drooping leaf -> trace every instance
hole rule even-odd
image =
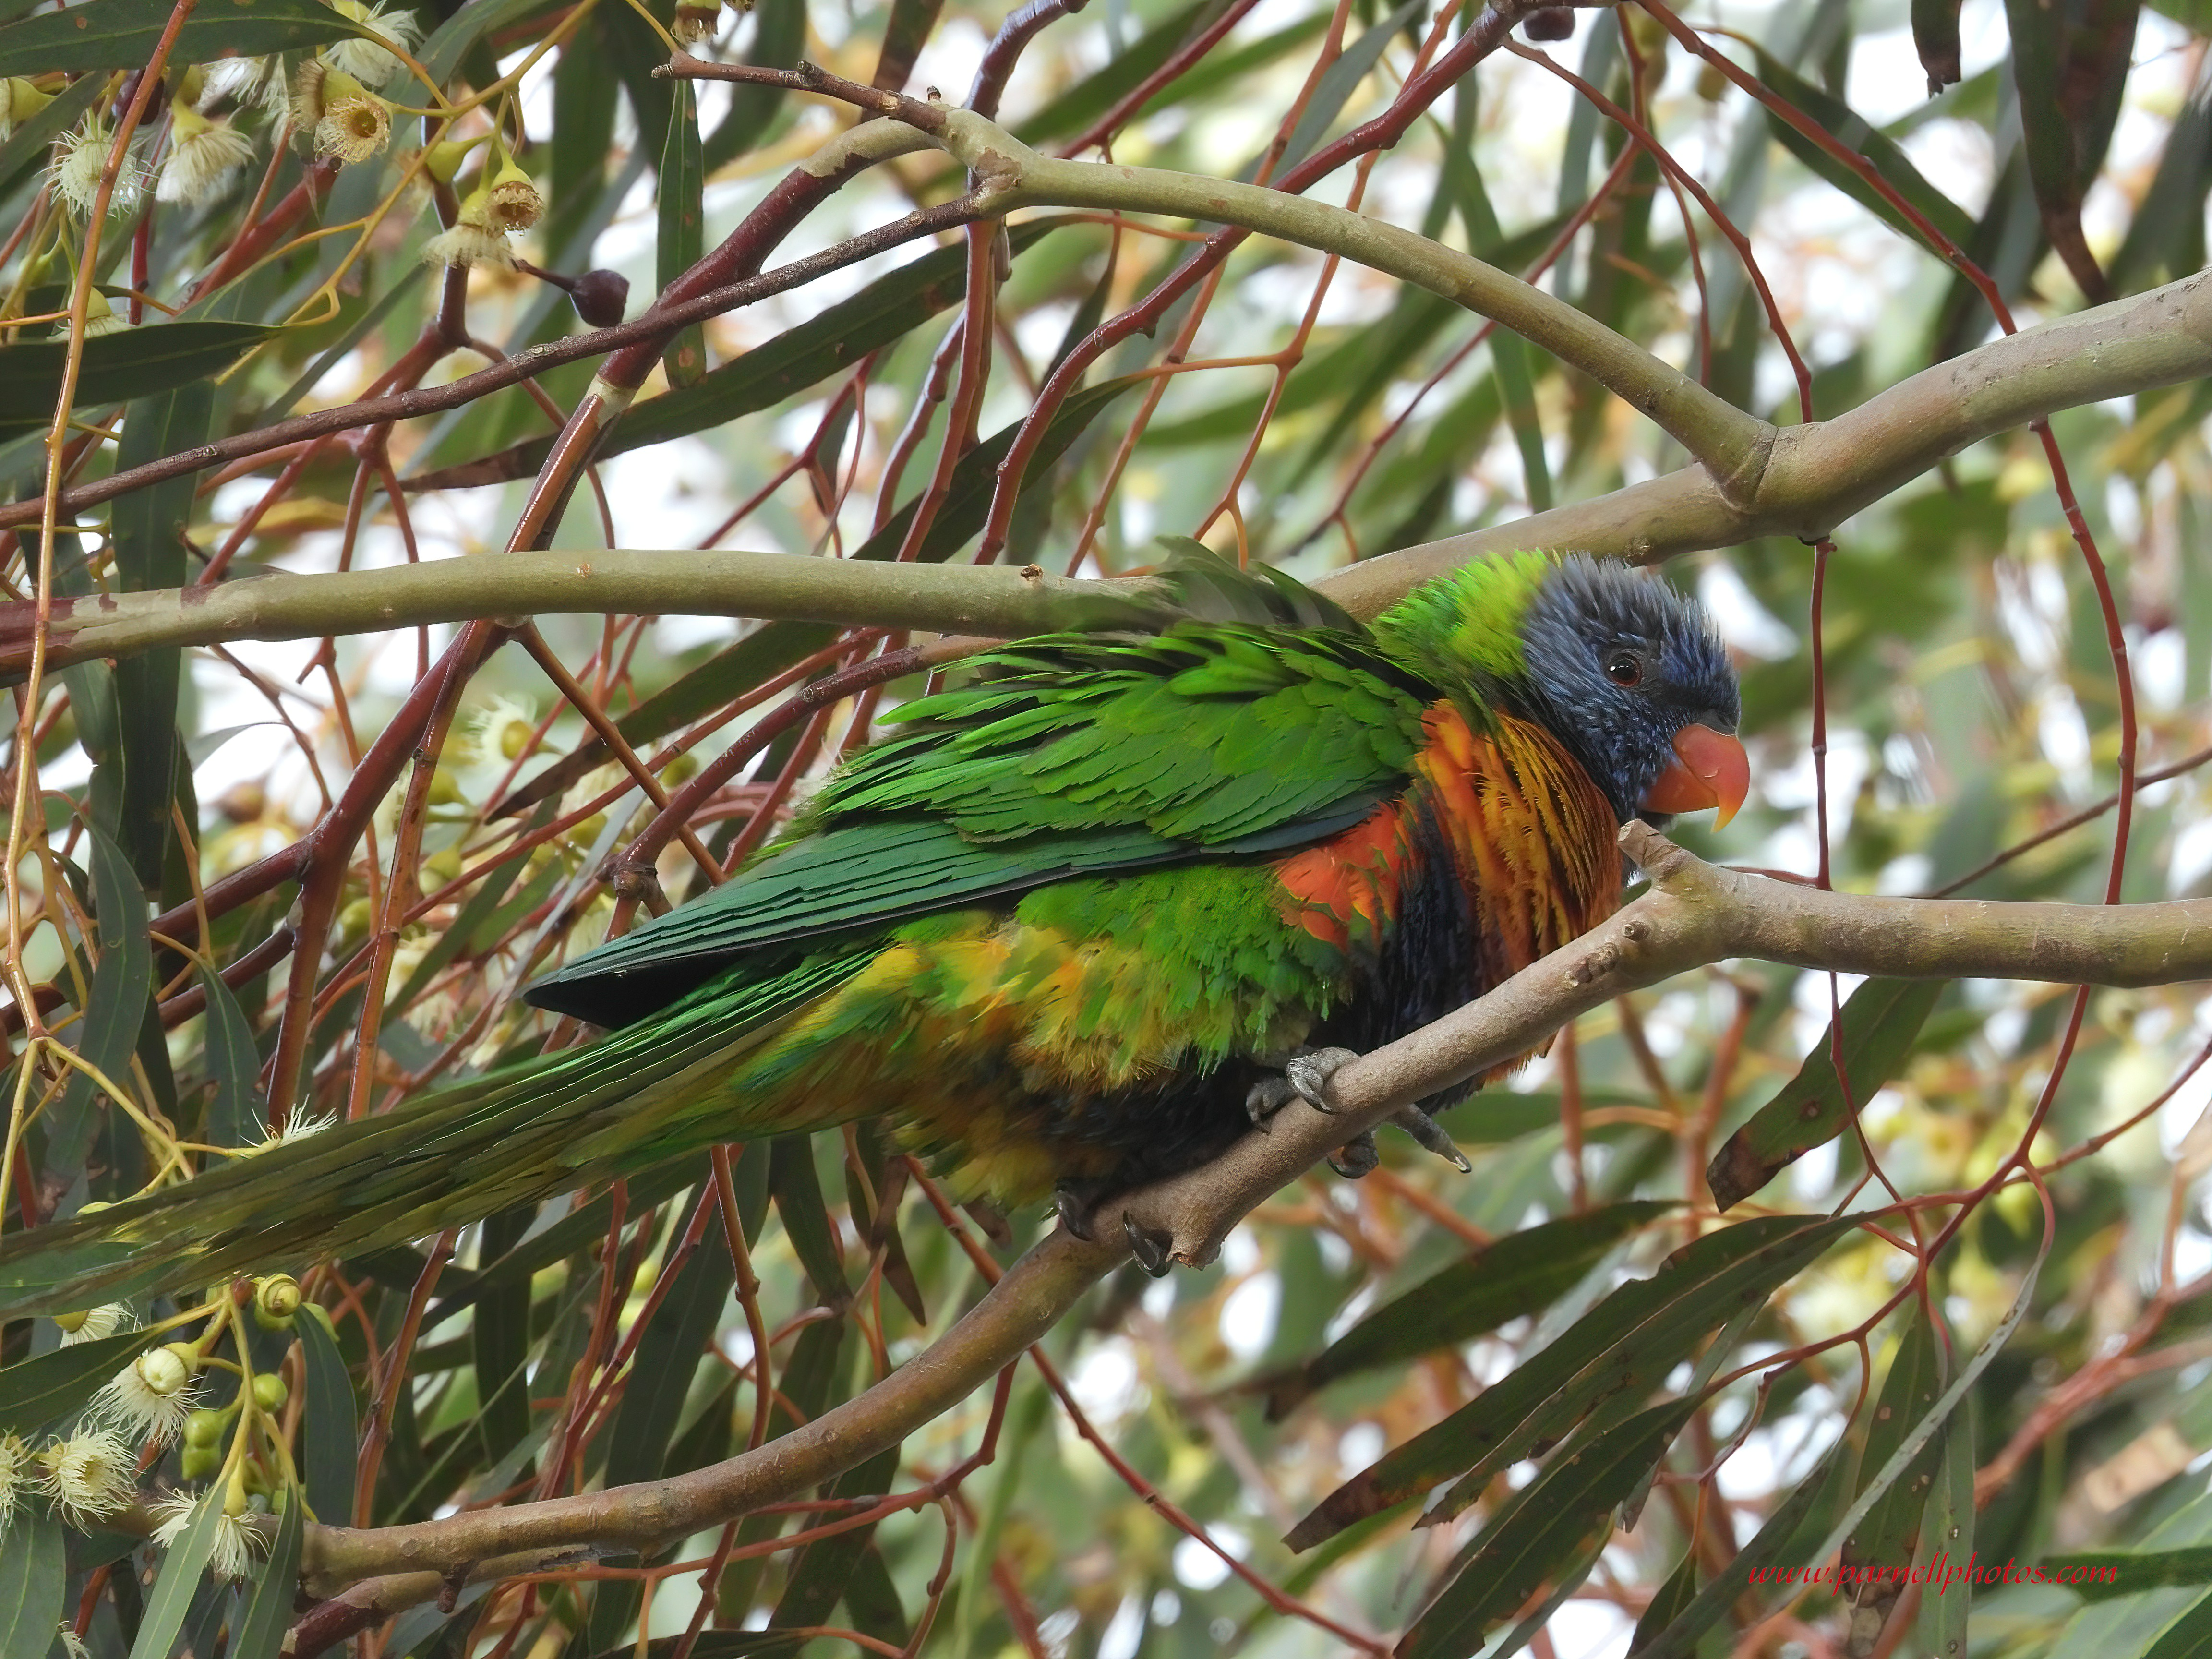
[[[830,1306],[842,1307],[851,1294],[836,1228],[829,1218],[814,1160],[813,1142],[808,1136],[780,1137],[770,1145],[770,1190],[787,1236],[820,1298]]]
[[[1917,52],[1927,76],[1930,97],[1960,80],[1962,71],[1960,27],[1961,0],[1911,0],[1911,23]]]
[[[228,1146],[246,1146],[255,1138],[253,1131],[264,1120],[258,1080],[260,1059],[248,1020],[236,997],[217,975],[202,966],[197,974],[207,1000],[204,1044],[209,1074],[215,1085],[215,1098],[209,1109],[208,1131],[211,1144]]]
[[[691,82],[679,79],[673,82],[673,98],[666,141],[660,155],[658,182],[659,231],[655,252],[656,285],[662,292],[699,260],[704,250],[704,188],[706,168]],[[662,364],[671,387],[696,386],[706,375],[704,326],[697,323],[678,331],[663,351]]]
[[[128,1065],[145,1017],[152,981],[152,957],[145,899],[128,859],[95,825],[89,830],[93,889],[101,953],[76,1032],[75,1051],[118,1087],[129,1088]],[[85,1166],[107,1105],[90,1076],[75,1071],[50,1115],[51,1132],[46,1163],[49,1175],[68,1182]]]
[[[198,382],[228,368],[248,349],[281,331],[270,325],[205,319],[157,324],[94,337],[85,342],[73,407],[81,410],[151,397]],[[0,438],[46,427],[52,422],[62,381],[67,342],[47,338],[0,346]]]
[[[697,1364],[727,1301],[734,1273],[721,1228],[710,1224],[641,1336],[629,1382],[608,1435],[605,1481],[610,1486],[658,1479]],[[712,1195],[702,1195],[702,1201],[712,1205]]]
[[[1963,1364],[1931,1407],[1907,1428],[1879,1469],[1861,1480],[1857,1495],[1830,1532],[1806,1559],[1820,1564],[1838,1553],[1869,1511],[1918,1461],[1925,1448],[1933,1441],[1970,1389],[2009,1340],[2031,1307],[2043,1257],[2039,1255],[2023,1273],[2020,1290],[2004,1317]]]
[[[218,1527],[223,1520],[225,1487],[218,1481],[204,1492],[181,1533],[168,1547],[162,1566],[151,1591],[131,1651],[131,1659],[167,1659],[190,1611],[215,1548]]]
[[[176,721],[183,652],[173,647],[125,656],[114,665],[123,781],[116,836],[149,895],[160,893],[166,852],[173,836],[173,808],[176,797],[179,742]],[[186,568],[185,538],[194,503],[195,479],[182,475],[132,492],[115,503],[112,523],[116,582],[125,591],[182,588]],[[216,390],[210,380],[201,378],[154,397],[136,398],[128,407],[117,465],[128,469],[206,442],[215,416]]]
[[[93,1392],[115,1375],[137,1354],[160,1339],[155,1334],[132,1329],[67,1346],[0,1369],[0,1432],[27,1436],[40,1428],[58,1421],[84,1404]]]
[[[25,1659],[42,1659],[55,1642],[55,1634],[65,1607],[69,1569],[62,1524],[40,1506],[27,1506],[11,1520],[4,1548],[0,1548],[0,1654],[27,1656]]]
[[[1943,1453],[1944,1435],[1938,1433],[1875,1498],[1856,1530],[1842,1543],[1841,1563],[1847,1575],[1846,1597],[1855,1607],[1875,1611],[1886,1624],[1905,1586],[1905,1571],[1919,1547],[1921,1525]],[[1944,1380],[1944,1348],[1923,1304],[1916,1303],[1868,1425],[1858,1498],[1868,1497],[1869,1486],[1941,1396]]]
[[[1685,1659],[1697,1650],[1701,1638],[1735,1605],[1748,1586],[1765,1582],[1765,1575],[1779,1566],[1795,1568],[1802,1563],[1784,1558],[1825,1499],[1833,1497],[1831,1490],[1844,1463],[1840,1440],[1775,1508],[1747,1545],[1659,1631],[1648,1636],[1639,1625],[1628,1659]]]
[[[303,1308],[295,1323],[305,1357],[305,1446],[301,1457],[307,1503],[324,1524],[351,1525],[354,1513],[358,1429],[353,1385],[334,1335],[316,1305]]]
[[[2022,109],[2021,139],[2045,232],[2085,295],[2095,304],[2111,297],[2107,283],[2085,238],[2081,216],[2081,205],[2104,164],[2128,79],[2140,0],[2007,0],[2014,73]]]
[[[1357,1520],[1414,1497],[1456,1474],[1462,1478],[1427,1517],[1438,1520],[1465,1508],[1498,1472],[1559,1438],[1604,1401],[1633,1405],[1711,1332],[1802,1268],[1856,1223],[1852,1218],[1765,1218],[1705,1236],[1669,1256],[1655,1276],[1621,1285],[1547,1346],[1472,1401],[1340,1486],[1293,1528],[1287,1540],[1293,1550],[1308,1547]]]
[[[1685,1551],[1682,1559],[1657,1590],[1638,1620],[1631,1637],[1630,1648],[1632,1652],[1642,1650],[1692,1604],[1698,1589],[1698,1552],[1694,1547]]]
[[[1516,1318],[1539,1312],[1574,1285],[1620,1239],[1677,1206],[1664,1200],[1634,1200],[1552,1221],[1507,1236],[1443,1269],[1361,1319],[1313,1360],[1246,1385],[1250,1391],[1265,1391],[1270,1420],[1277,1420],[1314,1391],[1339,1378],[1461,1345]]]
[[[1976,1519],[1973,1398],[1969,1395],[1943,1435],[1942,1468],[1929,1493],[1922,1525],[1923,1554],[1928,1567],[1927,1588],[1922,1597],[1919,1633],[1923,1649],[1934,1659],[1968,1659],[1968,1626],[1974,1591],[1964,1569],[1973,1559]]]
[[[921,51],[936,27],[945,0],[894,0],[884,26],[883,41],[871,83],[878,89],[903,92]]]
[[[1661,1458],[1702,1399],[1694,1395],[1651,1407],[1618,1424],[1574,1437],[1547,1461],[1539,1476],[1508,1498],[1455,1562],[1453,1574],[1395,1650],[1400,1659],[1462,1659],[1478,1650],[1489,1630],[1532,1598],[1571,1557],[1611,1528],[1611,1514]]]
[[[1763,1186],[1789,1164],[1842,1133],[1853,1114],[1902,1069],[1922,1026],[1946,986],[1942,981],[1870,979],[1857,988],[1843,1006],[1839,1046],[1832,1033],[1826,1034],[1807,1056],[1796,1077],[1729,1139],[1707,1168],[1707,1179],[1717,1205],[1724,1211]],[[1838,1080],[1834,1055],[1838,1045],[1842,1050],[1849,1097]]]
[[[796,1563],[769,1621],[770,1627],[822,1625],[842,1600],[850,1606],[865,1584],[880,1601],[883,1559],[874,1543],[874,1525],[851,1528],[809,1546]],[[848,1498],[878,1495],[890,1492],[897,1474],[901,1448],[895,1444],[845,1473],[834,1485],[832,1495]],[[903,1645],[905,1620],[898,1611],[896,1590],[891,1589],[889,1612],[893,1635],[879,1616],[869,1633]]]
[[[1795,71],[1763,50],[1756,58],[1759,79],[1825,130],[1838,146],[1862,155],[1897,193],[1954,245],[1964,246],[1973,238],[1973,224],[1966,212],[1926,177],[1900,146],[1841,100]],[[1924,237],[1897,208],[1854,170],[1780,116],[1768,113],[1771,133],[1804,165],[1916,246],[1927,246]]]
[[[1350,42],[1322,76],[1304,105],[1275,169],[1279,174],[1296,167],[1319,143],[1361,82],[1368,76],[1393,39],[1426,9],[1426,0],[1406,0],[1402,5]]]
[[[299,1565],[304,1535],[304,1502],[297,1487],[289,1489],[276,1513],[276,1525],[268,1556],[257,1571],[246,1594],[243,1613],[226,1659],[279,1659],[299,1589]]]
[[[33,16],[0,27],[0,76],[33,76],[52,72],[143,68],[176,10],[170,0],[86,0],[85,3]],[[183,21],[168,59],[177,64],[210,63],[229,57],[268,55],[369,34],[361,24],[316,0],[224,0],[224,3],[196,9]]]

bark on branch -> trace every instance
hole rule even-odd
[[[1704,864],[1639,823],[1623,830],[1623,848],[1650,876],[1652,886],[1608,921],[1450,1016],[1346,1066],[1331,1082],[1341,1109],[1328,1115],[1295,1102],[1211,1165],[1137,1193],[1110,1210],[1170,1238],[1178,1261],[1206,1263],[1243,1215],[1342,1143],[1404,1105],[1537,1046],[1570,1019],[1618,995],[1706,963],[1744,957],[1850,972],[1923,977],[2004,977],[2136,987],[2212,975],[2212,900],[2117,907],[1874,897],[1829,892]],[[647,1549],[802,1492],[903,1438],[981,1386],[1053,1328],[1097,1280],[1125,1260],[1115,1212],[1104,1216],[1096,1243],[1056,1231],[1008,1269],[995,1286],[924,1352],[872,1389],[759,1449],[665,1481],[368,1531],[311,1528],[303,1563],[310,1589],[325,1595],[376,1577],[380,1607],[410,1594],[425,1600],[453,1577],[524,1571],[536,1557]]]
[[[46,660],[50,668],[101,657],[121,658],[165,647],[324,637],[446,622],[561,613],[681,614],[798,619],[1006,637],[1059,629],[1157,626],[1174,612],[1147,582],[1067,580],[1036,569],[825,559],[722,550],[619,550],[578,553],[517,551],[346,573],[266,575],[205,586],[54,599]],[[32,606],[0,606],[0,685],[21,679],[30,659]]]
[[[1700,465],[1501,526],[1367,560],[1318,584],[1357,616],[1374,616],[1413,586],[1489,553],[1526,547],[1580,549],[1647,562],[1779,533],[1814,537],[1971,443],[2063,408],[2212,375],[2212,272],[2010,336],[1911,377],[1833,420],[1781,431],[1749,505],[1729,501]],[[1063,608],[1109,586],[996,568],[883,565],[726,552],[628,550],[586,554],[503,554],[493,561],[444,561],[370,572],[270,577],[208,589],[158,590],[57,604],[47,659],[54,665],[166,647],[316,637],[345,631],[544,611],[778,617],[1005,635],[1071,624]],[[0,684],[20,678],[28,659],[31,606],[0,606]]]

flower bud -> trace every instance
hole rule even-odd
[[[220,1446],[225,1435],[228,1413],[220,1409],[204,1407],[195,1411],[186,1419],[182,1433],[182,1443],[187,1450],[209,1449]]]
[[[452,185],[469,152],[483,141],[483,134],[466,140],[443,139],[428,146],[423,152],[424,172],[438,184]]]
[[[273,1413],[282,1408],[289,1397],[289,1389],[281,1375],[274,1372],[257,1372],[252,1380],[252,1389],[256,1406],[263,1412]]]
[[[185,1479],[207,1479],[219,1471],[224,1461],[223,1450],[219,1443],[203,1447],[185,1445],[180,1454],[180,1472]]]
[[[576,279],[569,293],[580,319],[593,327],[611,327],[623,322],[629,289],[629,280],[617,272],[602,268],[587,270]]]
[[[186,1344],[172,1344],[148,1351],[135,1361],[137,1376],[149,1393],[158,1397],[171,1397],[187,1387],[197,1370],[198,1357]]]
[[[254,1309],[257,1318],[267,1328],[288,1328],[302,1303],[302,1294],[297,1280],[289,1274],[276,1274],[257,1280],[254,1290]]]
[[[28,79],[11,76],[0,81],[0,139],[8,137],[14,130],[42,111],[53,101],[52,96],[40,91]]]

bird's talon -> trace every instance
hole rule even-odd
[[[1381,1162],[1373,1133],[1370,1131],[1363,1133],[1337,1149],[1328,1158],[1329,1166],[1341,1176],[1347,1179],[1358,1179],[1371,1172]]]
[[[1094,1240],[1096,1217],[1092,1194],[1085,1193],[1074,1181],[1061,1181],[1054,1188],[1055,1205],[1061,1227],[1078,1240],[1089,1243]]]
[[[1332,1115],[1339,1109],[1329,1085],[1334,1073],[1358,1056],[1354,1051],[1340,1048],[1323,1048],[1294,1054],[1285,1066],[1285,1080],[1291,1091],[1317,1110]]]
[[[1164,1230],[1146,1228],[1126,1211],[1122,1218],[1122,1225],[1127,1245],[1136,1263],[1155,1279],[1165,1276],[1171,1264],[1172,1234]]]
[[[1387,1121],[1405,1132],[1425,1149],[1451,1164],[1462,1174],[1472,1173],[1472,1165],[1443,1127],[1432,1117],[1415,1105],[1407,1104],[1393,1114]]]
[[[1286,1079],[1279,1075],[1263,1079],[1251,1085],[1245,1097],[1246,1111],[1254,1126],[1266,1131],[1272,1115],[1297,1097],[1297,1093]]]

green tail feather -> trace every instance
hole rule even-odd
[[[748,1121],[695,1109],[738,1055],[767,1040],[785,1017],[858,971],[876,952],[874,941],[813,957],[764,981],[710,985],[665,1012],[584,1048],[562,1052],[405,1102],[391,1112],[240,1157],[187,1182],[76,1219],[0,1238],[0,1318],[58,1311],[158,1294],[417,1239],[593,1180],[637,1172],[685,1151],[744,1135]]]

